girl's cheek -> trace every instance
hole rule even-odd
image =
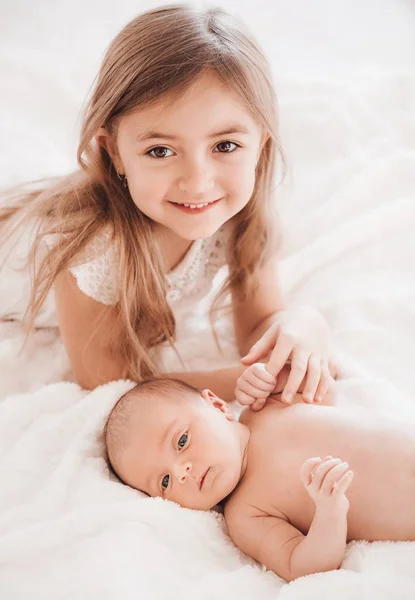
[[[249,167],[251,166],[246,166],[233,176],[229,184],[232,185],[236,194],[245,196],[247,195],[250,197],[254,189],[255,183],[255,169]]]
[[[161,173],[156,176],[147,172],[136,170],[133,177],[129,179],[129,188],[133,196],[142,197],[152,197],[161,195],[163,196],[168,189],[169,185],[168,179],[161,174]]]

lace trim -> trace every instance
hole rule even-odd
[[[191,296],[204,294],[211,287],[213,279],[216,274],[226,263],[226,235],[223,227],[215,235],[210,238],[195,241],[181,263],[174,270],[167,274],[167,302],[174,302],[185,296]]]
[[[86,261],[69,268],[70,272],[75,276],[79,289],[84,293],[99,302],[106,305],[114,305],[118,302],[119,296],[116,284],[115,269],[116,264],[115,250],[114,245],[110,245],[110,235],[109,231],[105,231],[102,235],[96,237],[86,250],[82,258]]]
[[[215,235],[210,238],[196,240],[177,267],[166,275],[167,285],[167,302],[176,302],[182,298],[197,295],[207,292],[211,286],[214,277],[221,267],[226,264],[226,249],[227,237],[223,226]],[[119,294],[116,284],[117,280],[116,273],[117,262],[115,248],[111,241],[110,231],[105,231],[94,239],[85,250],[80,259],[78,264],[72,266],[68,269],[76,278],[79,289],[88,296],[105,305],[115,305],[119,299]],[[49,236],[46,240],[47,245],[51,246],[55,241],[56,236]]]

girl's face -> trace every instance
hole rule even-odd
[[[107,146],[119,172],[126,175],[130,194],[137,207],[154,221],[167,228],[183,239],[190,240],[209,237],[248,203],[254,189],[256,164],[263,144],[266,138],[235,92],[226,88],[213,73],[205,73],[180,98],[137,111],[121,119],[117,134],[118,154]]]

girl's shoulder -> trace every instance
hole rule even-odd
[[[119,294],[116,284],[117,280],[115,273],[117,263],[116,258],[115,244],[112,241],[112,231],[108,228],[103,230],[93,238],[78,258],[76,264],[72,265],[69,269],[76,279],[78,286],[82,292],[99,302],[105,305],[114,305],[118,302]]]
[[[116,286],[116,278],[114,272],[117,264],[115,246],[112,240],[112,233],[110,227],[106,227],[97,234],[92,239],[76,258],[70,266],[69,270],[76,279],[78,287],[84,294],[105,305],[116,305],[119,295]],[[50,247],[56,243],[57,239],[57,235],[48,235],[45,239],[46,244]]]

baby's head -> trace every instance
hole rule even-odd
[[[246,465],[246,451],[249,439],[249,430],[236,420],[228,405],[209,390],[200,391],[178,380],[166,379],[155,380],[141,382],[119,399],[110,414],[104,432],[109,462],[113,470],[124,483],[153,497],[159,496],[173,501],[185,507],[202,510],[210,510],[231,493],[238,484]]]

